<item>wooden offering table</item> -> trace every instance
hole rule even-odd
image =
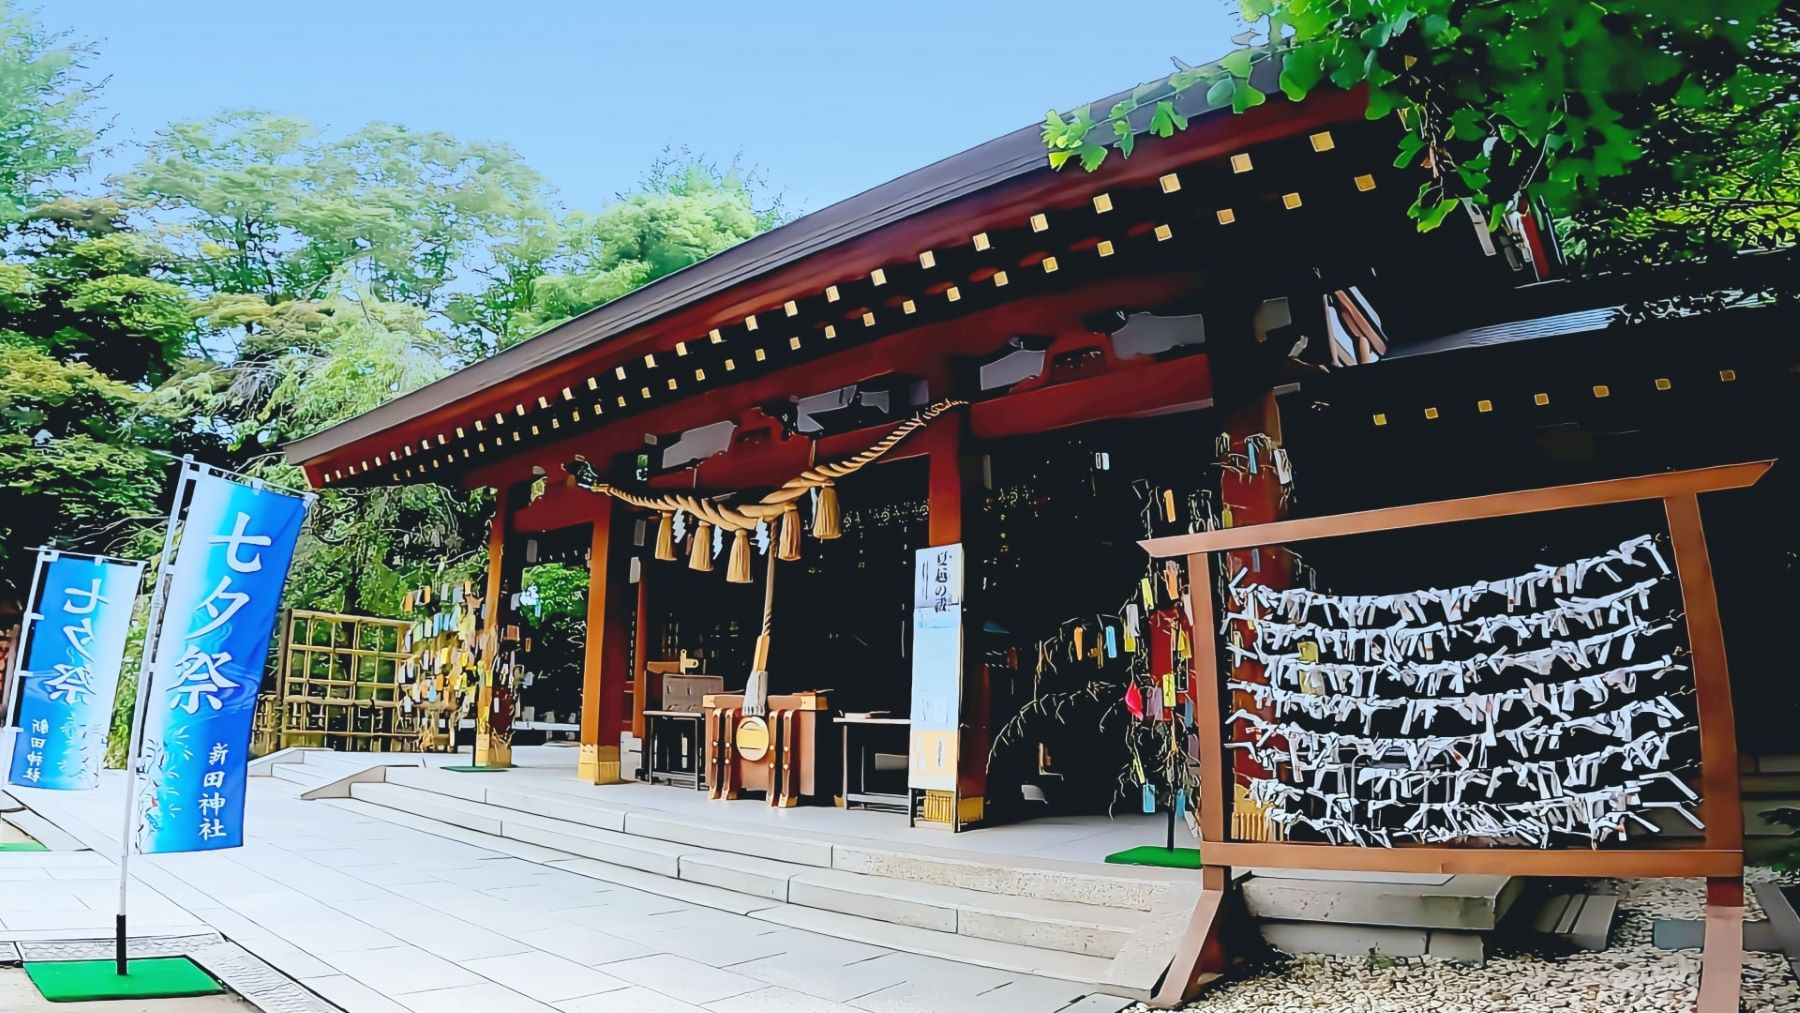
[[[908,807],[907,776],[910,719],[878,713],[841,715],[835,719],[841,731],[842,779],[840,793],[844,808],[864,807],[905,813]]]
[[[803,798],[828,797],[836,786],[829,755],[830,739],[825,733],[828,720],[827,690],[768,696],[766,716],[749,718],[742,714],[742,694],[707,694],[703,701],[707,783],[712,799],[736,799],[745,791],[762,791],[770,806],[793,807]]]

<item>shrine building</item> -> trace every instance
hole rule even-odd
[[[1232,653],[1259,650],[1269,612],[1233,615],[1234,588],[1380,594],[1463,585],[1591,559],[1641,533],[1666,546],[1665,521],[1653,501],[1506,518],[1225,551],[1209,622],[1195,620],[1186,537],[1360,512],[1775,461],[1701,501],[1735,696],[1700,722],[1734,723],[1744,776],[1790,746],[1800,703],[1779,624],[1794,611],[1795,397],[1792,308],[1721,299],[1694,312],[1657,313],[1658,299],[1748,289],[1747,272],[1792,270],[1785,254],[1722,269],[1573,277],[1550,220],[1525,207],[1492,230],[1461,212],[1423,234],[1405,212],[1433,169],[1394,165],[1398,120],[1366,121],[1361,95],[1322,90],[1304,102],[1209,110],[1199,88],[1177,99],[1188,129],[1156,138],[1142,110],[1134,152],[1089,171],[1049,168],[1039,126],[1029,126],[782,225],[285,449],[322,490],[426,483],[493,490],[497,501],[480,604],[475,764],[501,765],[532,730],[522,706],[580,741],[573,777],[595,785],[639,778],[774,804],[890,808],[893,820],[962,829],[1058,816],[1133,812],[1145,845],[1193,844],[1206,715],[1276,722],[1283,706],[1259,665],[1223,688]],[[1251,843],[1333,839],[1331,804],[1267,782],[1243,725],[1215,777],[1231,771],[1231,836]],[[519,632],[523,573],[550,560],[587,568],[586,629],[568,672],[546,673]],[[1677,595],[1645,612],[1642,652],[1696,609]],[[1694,715],[1691,691],[1671,691],[1671,737]],[[1672,840],[1695,834],[1671,807],[1653,820]],[[1692,736],[1663,740],[1673,757],[1699,756]]]

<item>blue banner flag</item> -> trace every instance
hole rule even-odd
[[[140,852],[151,853],[223,849],[241,845],[245,781],[252,719],[282,591],[306,509],[303,498],[202,473],[196,475],[161,613],[144,712],[135,836]]]
[[[20,673],[19,735],[12,757],[9,779],[14,785],[51,789],[89,789],[98,783],[134,601],[141,581],[142,563],[40,550],[39,598],[32,607],[30,634]]]

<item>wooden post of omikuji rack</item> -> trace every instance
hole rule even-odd
[[[1196,722],[1201,741],[1200,844],[1204,890],[1155,1002],[1161,1007],[1180,1004],[1204,973],[1224,969],[1219,935],[1231,866],[1388,872],[1496,874],[1562,877],[1703,877],[1706,881],[1705,933],[1697,1009],[1702,1013],[1736,1013],[1740,988],[1744,891],[1743,827],[1731,689],[1711,563],[1699,512],[1698,494],[1752,486],[1774,465],[1769,460],[1451,500],[1151,539],[1140,543],[1153,559],[1186,559],[1195,632],[1217,629],[1210,553],[1311,540],[1611,504],[1662,501],[1684,606],[1695,687],[1700,741],[1703,845],[1653,848],[1543,849],[1409,845],[1391,848],[1313,843],[1237,841],[1230,837],[1231,778],[1226,762],[1218,644],[1194,652],[1194,676],[1199,686]]]

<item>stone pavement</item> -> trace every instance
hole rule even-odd
[[[186,920],[211,927],[349,1013],[553,1013],[758,1013],[899,1013],[913,1011],[988,1013],[1112,1013],[1128,1004],[1122,998],[1084,995],[1084,986],[909,954],[788,928],[646,893],[546,864],[567,855],[447,828],[444,836],[372,817],[355,803],[297,800],[294,786],[268,777],[250,781],[246,846],[232,851],[134,858],[133,926]],[[11,915],[14,881],[0,896],[0,918],[67,934],[100,923],[110,933],[110,884],[56,875],[56,868],[20,866],[16,878],[27,884],[31,910]],[[115,850],[122,778],[110,775],[96,791],[75,793],[16,790],[15,795],[89,847],[107,856]],[[110,860],[91,854],[55,855],[75,870],[113,874]],[[0,855],[0,878],[18,858],[47,856]]]

